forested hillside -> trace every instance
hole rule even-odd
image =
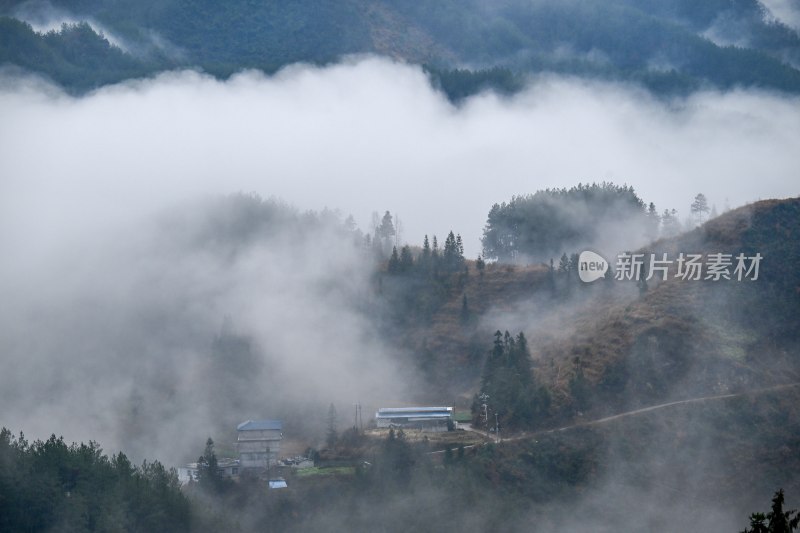
[[[784,0],[0,0],[0,533],[11,532],[511,532],[683,533],[693,531],[789,533],[800,525],[800,340],[800,198],[796,187],[800,138],[800,3]]]
[[[276,530],[313,531],[329,528],[357,531],[374,531],[376,507],[383,509],[379,524],[387,531],[459,529],[478,532],[490,527],[526,532],[532,522],[554,530],[594,529],[614,531],[648,528],[679,531],[699,525],[734,531],[781,486],[792,499],[800,490],[796,477],[800,426],[797,316],[799,200],[764,201],[727,212],[684,234],[659,238],[641,249],[642,253],[762,254],[758,280],[652,280],[646,284],[607,278],[588,285],[578,280],[574,254],[530,264],[465,259],[460,234],[424,237],[422,246],[393,246],[396,229],[387,211],[368,237],[330,212],[301,214],[284,205],[241,194],[204,204],[201,213],[171,212],[162,222],[158,247],[171,250],[172,263],[186,253],[195,265],[199,250],[222,257],[216,275],[252,258],[254,245],[287,246],[281,235],[303,240],[320,234],[333,243],[325,252],[350,256],[342,247],[354,247],[353,259],[371,272],[368,287],[350,287],[339,278],[324,277],[315,282],[324,295],[336,294],[339,315],[354,305],[373,334],[397,349],[390,354],[402,375],[415,376],[410,389],[419,404],[451,397],[459,410],[472,409],[472,425],[481,430],[500,428],[504,443],[442,447],[430,439],[393,433],[371,437],[351,427],[328,438],[321,456],[348,466],[288,475],[291,491],[273,494],[255,479],[232,482],[207,476],[179,491],[175,476],[156,462],[133,467],[123,454],[105,457],[97,444],[69,445],[57,437],[31,443],[4,430],[0,437],[0,504],[7,527],[35,530],[56,526],[78,531],[100,531],[111,521],[132,530],[251,531],[267,520]],[[318,417],[308,416],[307,397],[287,403],[278,397],[311,378],[307,371],[295,376],[283,368],[288,353],[248,333],[243,333],[227,319],[192,377],[194,406],[211,399],[210,417],[224,428],[254,402],[265,402],[289,419],[286,431],[311,443]],[[176,403],[185,392],[166,379],[145,396],[130,398],[130,413],[121,412],[130,442],[157,422],[149,395]],[[551,200],[581,193],[591,203],[615,205],[619,195],[637,204],[645,221],[649,212],[631,189],[607,184],[538,193]],[[311,238],[311,246],[290,254],[292,269],[300,268],[321,242]],[[358,371],[378,363],[375,352],[355,353]],[[208,442],[199,462],[216,464],[213,442]],[[658,508],[632,516],[628,509],[662,501]],[[350,259],[332,267],[353,274],[355,265]],[[290,334],[293,344],[313,334],[312,328],[303,335]],[[209,418],[201,429],[220,432]],[[527,232],[553,230],[529,224]],[[186,452],[201,453],[202,440]]]
[[[657,277],[645,283],[608,279],[589,285],[577,278],[577,253],[558,255],[559,250],[581,251],[567,239],[551,250],[553,259],[531,264],[465,262],[463,269],[425,274],[425,270],[388,271],[379,287],[388,302],[390,325],[403,331],[398,337],[413,346],[427,375],[440,387],[447,387],[463,378],[474,387],[478,376],[475,363],[505,358],[490,353],[517,353],[513,337],[522,332],[537,383],[531,387],[545,386],[551,396],[548,408],[528,423],[539,427],[569,419],[578,413],[599,415],[674,399],[768,386],[794,379],[800,381],[800,367],[792,354],[799,348],[796,327],[800,310],[796,296],[800,281],[792,267],[799,252],[793,237],[798,234],[800,200],[761,202],[726,213],[685,234],[658,239],[638,250],[645,256],[677,258],[680,253],[713,254],[760,254],[764,257],[756,282],[733,279],[687,281],[675,278],[676,262],[664,282]],[[531,209],[530,224],[514,223],[530,239],[545,238],[572,227],[574,218],[560,223],[552,216],[537,228],[538,212]],[[594,200],[612,210],[616,200]],[[639,206],[641,221],[649,219],[643,205]],[[590,246],[594,242],[588,235],[580,244]],[[507,338],[492,339],[496,329]],[[492,222],[497,205],[488,216]]]
[[[354,53],[374,53],[429,66],[434,78],[453,100],[489,87],[507,91],[519,85],[508,81],[509,76],[553,72],[600,79],[634,81],[662,94],[684,93],[708,85],[719,87],[750,86],[800,93],[800,35],[776,19],[756,0],[705,2],[618,0],[611,2],[545,2],[430,1],[399,3],[376,0],[265,2],[254,5],[246,2],[113,2],[105,1],[34,3],[7,0],[0,5],[3,31],[0,60],[46,74],[73,91],[82,91],[111,82],[172,68],[197,67],[221,77],[249,67],[271,72],[293,62],[326,63]],[[102,43],[104,37],[85,27],[68,27],[49,33],[39,33],[10,19],[48,25],[62,21],[89,21],[98,32],[107,32],[115,47]],[[465,69],[480,77],[482,82],[452,72]]]

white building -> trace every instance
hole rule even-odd
[[[221,477],[234,478],[238,477],[240,468],[240,463],[239,459],[221,458],[218,461],[217,471]],[[198,481],[200,476],[200,464],[195,462],[186,464],[186,466],[177,468],[178,478],[182,485],[191,481]]]
[[[399,408],[380,408],[375,415],[377,428],[392,428],[419,429],[429,431],[447,431],[453,424],[453,407],[403,407]]]
[[[254,469],[265,470],[276,465],[280,449],[280,445],[282,438],[282,423],[278,420],[249,420],[237,425],[237,450],[239,454],[239,461],[241,469]]]

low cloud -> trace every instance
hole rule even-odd
[[[3,424],[39,437],[55,432],[76,440],[96,439],[109,447],[131,448],[138,454],[180,460],[173,451],[205,437],[216,406],[197,386],[207,382],[209,352],[226,314],[248,339],[258,360],[252,379],[283,383],[279,389],[257,392],[242,404],[242,418],[274,415],[253,406],[319,405],[410,397],[402,385],[407,374],[394,349],[379,342],[359,305],[369,288],[369,270],[359,251],[326,231],[295,234],[279,223],[231,256],[214,247],[181,244],[180,224],[164,222],[167,213],[190,213],[188,227],[200,226],[215,202],[196,200],[243,191],[281,199],[302,210],[329,207],[353,214],[363,230],[370,231],[371,212],[389,209],[401,217],[404,241],[419,243],[424,234],[462,233],[468,257],[477,256],[482,227],[491,204],[540,189],[603,180],[632,184],[643,199],[687,214],[694,194],[704,192],[719,209],[762,198],[798,195],[799,98],[754,91],[706,92],[667,103],[628,86],[553,77],[534,78],[526,91],[511,99],[483,93],[456,108],[432,88],[420,68],[363,56],[330,67],[291,66],[271,77],[247,71],[223,82],[193,71],[170,72],[154,78],[107,87],[81,98],[71,97],[41,80],[4,73],[0,89],[0,292],[5,296],[0,316],[0,418]],[[152,429],[137,435],[136,424]]]
[[[773,18],[795,30],[800,32],[800,3],[796,0],[761,0],[761,4],[765,6],[769,15]]]
[[[171,201],[201,192],[257,191],[266,197],[274,195],[302,208],[333,207],[354,215],[362,228],[369,229],[371,212],[387,209],[400,215],[407,241],[419,243],[426,232],[444,236],[451,228],[463,235],[468,255],[477,255],[482,227],[491,204],[542,188],[571,186],[578,182],[609,180],[633,185],[640,196],[662,208],[677,208],[684,217],[696,192],[704,192],[719,209],[763,198],[797,195],[795,146],[800,142],[800,109],[797,98],[758,92],[706,92],[666,103],[630,87],[558,78],[535,78],[527,91],[510,100],[485,93],[455,108],[430,87],[419,68],[366,57],[326,68],[292,66],[271,77],[249,71],[224,82],[193,72],[173,72],[148,80],[109,87],[83,98],[50,97],[45,90],[2,90],[0,104],[5,119],[0,133],[5,191],[3,209],[25,219],[31,203],[73,223],[86,204],[111,206],[114,213]]]

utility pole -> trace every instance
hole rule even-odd
[[[488,429],[488,402],[489,396],[485,393],[480,393],[479,399],[482,403],[484,423]]]
[[[270,447],[268,443],[266,446],[266,465],[267,481],[269,484],[270,476],[271,463],[270,456]]]
[[[363,432],[363,412],[362,405],[358,402],[354,404],[354,428],[359,432]]]
[[[498,414],[499,413],[495,412],[495,417],[496,421],[495,428],[496,439],[498,443],[500,442],[499,427],[498,418]]]

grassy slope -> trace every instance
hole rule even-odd
[[[800,199],[762,201],[727,213],[692,232],[652,244],[647,250],[670,252],[760,252],[764,257],[758,284],[668,281],[651,288],[644,296],[617,283],[553,298],[548,295],[545,266],[509,269],[494,264],[481,279],[473,270],[461,289],[454,283],[444,304],[433,314],[430,328],[412,329],[414,338],[438,337],[427,345],[436,349],[436,391],[455,387],[465,400],[477,389],[477,369],[491,345],[491,330],[500,322],[519,325],[527,332],[535,360],[534,374],[554,392],[556,416],[542,425],[554,427],[676,399],[752,390],[774,384],[800,381],[798,346],[800,277],[797,272],[800,228]],[[632,518],[624,509],[659,501],[663,505],[642,515],[652,521],[640,527],[662,529],[677,518],[687,523],[707,523],[706,513],[718,511],[745,524],[747,513],[764,506],[774,490],[782,486],[796,502],[800,484],[793,474],[800,465],[800,387],[670,407],[591,426],[523,439],[474,458],[483,478],[498,489],[542,506],[542,516],[558,516],[558,502],[582,494],[592,495],[587,505],[602,523],[630,527]],[[583,361],[591,392],[587,409],[580,414],[572,407],[569,384],[576,355]],[[480,320],[466,328],[459,318],[463,292]],[[482,353],[470,355],[471,337],[481,331]]]
[[[454,276],[441,295],[444,303],[433,312],[428,323],[410,324],[405,332],[409,347],[421,357],[439,391],[467,398],[476,390],[482,363],[491,345],[494,329],[523,330],[528,336],[537,375],[555,394],[557,408],[570,406],[569,380],[574,374],[574,359],[579,356],[592,389],[594,409],[601,413],[673,399],[740,390],[800,378],[800,359],[796,356],[798,319],[797,295],[800,281],[794,270],[798,255],[797,237],[800,233],[800,199],[765,201],[731,211],[689,233],[654,243],[645,250],[675,258],[679,252],[759,252],[764,256],[759,281],[727,282],[669,280],[652,286],[644,296],[626,282],[586,286],[575,283],[568,293],[559,279],[559,293],[553,298],[546,287],[547,272],[545,265],[516,266],[490,265],[481,277],[470,262],[468,278]],[[461,315],[463,294],[467,296],[470,317],[466,325]]]

